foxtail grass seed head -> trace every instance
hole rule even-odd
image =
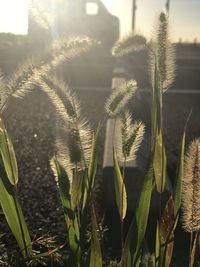
[[[50,29],[54,22],[54,19],[52,14],[49,13],[51,12],[46,12],[45,8],[43,7],[42,7],[41,3],[37,0],[31,0],[29,6],[29,13],[32,20],[43,29],[48,30]]]
[[[77,98],[77,97],[74,92],[72,92],[68,86],[61,80],[59,80],[55,77],[50,77],[46,75],[45,75],[43,76],[42,77],[43,81],[45,82],[47,86],[53,90],[54,90],[58,97],[62,102],[65,108],[66,113],[65,111],[66,118],[69,122],[73,122],[79,119],[80,117],[81,110],[80,109],[80,103]],[[55,100],[54,103],[57,107],[58,110],[60,107],[60,101],[56,102]]]
[[[78,37],[74,36],[76,37],[71,37],[65,38],[67,37],[61,37],[53,42],[52,46],[52,50],[51,52],[53,56],[53,58],[50,64],[52,70],[55,70],[59,66],[65,62],[67,62],[83,54],[88,52],[92,48],[100,46],[99,42],[86,36]]]
[[[191,143],[188,150],[186,157],[185,164],[184,176],[183,181],[182,198],[183,220],[183,226],[186,231],[191,232],[199,231],[200,229],[200,139],[197,139]]]
[[[57,148],[57,156],[58,158],[60,154],[65,155],[66,155],[68,163],[70,161],[71,169],[76,168],[83,170],[88,167],[89,162],[91,153],[92,145],[92,131],[89,124],[86,120],[82,119],[81,119],[73,123],[69,123],[66,125],[62,127],[62,136],[57,139],[59,140]],[[61,144],[65,147],[67,147],[67,152],[66,154],[66,149],[64,147],[65,153],[63,153],[63,151],[60,144]],[[64,157],[63,160],[64,162]]]
[[[155,66],[156,64],[159,77],[160,85],[164,93],[170,86],[171,86],[174,81],[175,75],[175,57],[174,46],[171,44],[169,34],[168,17],[166,13],[165,12],[161,12],[159,16],[158,23],[157,27],[155,27],[155,32],[153,40],[151,45],[152,47],[152,51],[150,51],[150,70],[152,86],[154,84],[154,80]]]
[[[141,144],[144,137],[145,127],[143,123],[137,121],[133,122],[131,114],[128,112],[126,112],[121,114],[120,118],[117,123],[116,128],[115,134],[116,138],[116,148],[118,157],[121,162],[134,160],[136,158],[136,154]]]
[[[72,59],[87,51],[91,48],[100,44],[96,41],[87,37],[75,37],[73,38],[64,38],[60,40],[55,41],[51,50],[51,56],[47,59],[45,61],[36,59],[30,59],[20,66],[20,68],[9,78],[4,91],[5,92],[4,97],[1,102],[1,111],[6,108],[9,102],[10,97],[14,96],[15,97],[24,97],[24,95],[30,92],[33,88],[38,85],[39,81],[41,81],[41,77],[45,75],[50,77],[57,67],[63,63]]]
[[[16,72],[13,73],[9,79],[7,86],[7,88],[9,92],[9,94],[16,94],[17,97],[19,93],[19,96],[24,93],[25,93],[25,91],[30,89],[31,82],[31,78],[33,77],[35,69],[35,64],[33,60],[31,59],[29,60],[28,60],[18,68]]]
[[[91,154],[92,146],[92,139],[93,133],[89,124],[87,120],[85,119],[81,119],[77,121],[76,126],[77,128],[80,141],[79,148],[81,152],[81,160],[87,165],[83,167],[88,167],[89,162]]]
[[[55,40],[52,46],[53,51],[55,55],[59,54],[63,51],[67,51],[65,52],[72,51],[83,51],[81,52],[87,51],[91,48],[100,46],[100,42],[99,42],[96,40],[86,36],[73,36],[66,38],[67,37],[62,37],[57,40]]]
[[[113,89],[113,91],[106,101],[105,106],[106,113],[111,117],[115,117],[119,115],[132,97],[133,97],[136,91],[137,87],[136,81],[134,80],[130,80],[124,84],[119,88]]]
[[[73,171],[72,171],[74,166],[73,165],[70,160],[69,151],[68,147],[66,145],[63,141],[63,140],[58,138],[56,141],[55,145],[56,149],[56,158],[65,170],[69,178],[70,184],[72,184]],[[53,157],[50,161],[50,165],[54,175],[56,181],[57,183],[58,177],[57,170],[55,164],[54,159]]]
[[[112,49],[112,55],[118,57],[120,57],[129,54],[133,52],[138,52],[144,49],[145,47],[146,42],[146,38],[140,35],[137,35],[132,32],[120,40],[115,43]]]
[[[47,83],[41,79],[38,79],[37,81],[37,85],[40,86],[41,90],[48,96],[51,102],[55,108],[59,117],[62,121],[63,122],[67,122],[68,114],[66,110],[65,106],[60,98],[54,90],[54,89],[47,85]]]
[[[13,97],[22,98],[32,90],[38,85],[38,80],[40,79],[41,75],[47,74],[50,70],[50,66],[49,65],[35,59],[29,59],[21,65],[7,80],[4,87],[4,100],[1,106],[1,111],[3,111],[7,106],[11,97]]]

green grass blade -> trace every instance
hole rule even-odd
[[[118,162],[116,152],[114,147],[113,150],[113,155],[114,167],[115,175],[114,184],[115,188],[116,202],[118,209],[121,221],[125,218],[127,209],[127,197],[126,190],[123,179]]]
[[[182,137],[181,148],[181,150],[179,160],[178,168],[175,182],[174,191],[174,217],[176,217],[180,209],[181,204],[181,200],[182,184],[182,180],[184,173],[184,163],[185,145],[185,139],[186,135],[185,130]]]
[[[153,168],[152,163],[151,163],[145,176],[145,177],[142,189],[140,195],[138,206],[136,211],[136,215],[132,222],[127,235],[125,242],[124,250],[124,254],[122,257],[122,266],[125,267],[131,267],[136,266],[139,264],[140,260],[140,255],[141,247],[145,237],[145,234],[147,225],[150,206],[152,190],[153,186]]]
[[[60,196],[63,208],[67,226],[68,230],[68,236],[71,255],[71,264],[74,264],[74,266],[78,266],[78,263],[80,259],[79,257],[80,249],[79,244],[80,236],[78,224],[77,217],[72,207],[71,201],[70,188],[70,184],[68,176],[66,172],[56,159],[54,161],[58,176],[58,184]]]
[[[137,255],[137,253],[141,246],[144,239],[147,225],[149,212],[150,207],[152,190],[153,186],[153,169],[151,164],[146,174],[142,190],[140,195],[139,204],[136,211],[136,221],[138,229],[137,238],[137,249],[135,255]]]
[[[186,130],[186,125],[185,128],[183,132],[182,140],[181,145],[181,151],[180,153],[178,166],[176,176],[174,188],[174,192],[173,196],[174,200],[174,217],[176,218],[179,212],[181,204],[181,200],[182,186],[182,180],[184,173],[184,160],[185,148]]]
[[[151,112],[151,151],[154,151],[155,143],[156,132],[158,127],[158,122],[160,126],[160,99],[159,88],[158,73],[156,61],[155,59],[154,72],[154,83],[152,89],[152,95]]]
[[[74,171],[72,182],[71,197],[71,202],[73,209],[74,209],[79,206],[82,199],[82,195],[83,185],[85,178],[85,171],[83,170],[78,170]]]
[[[155,179],[157,191],[161,193],[165,190],[166,184],[166,168],[167,162],[165,149],[163,141],[162,132],[161,130],[156,132],[155,149],[154,154],[154,158],[153,163]]]
[[[98,229],[98,225],[97,221],[94,207],[92,207],[91,218],[91,246],[90,263],[89,267],[102,267],[102,255],[100,243]]]
[[[93,136],[93,140],[92,144],[91,155],[88,170],[88,175],[84,178],[86,178],[85,181],[84,195],[83,200],[82,211],[84,211],[86,204],[90,197],[93,190],[94,184],[97,168],[98,158],[97,153],[97,149],[99,133],[100,128],[98,127],[96,134]]]
[[[97,162],[98,158],[97,155],[97,149],[99,133],[99,128],[98,128],[96,133],[93,137],[93,141],[92,148],[91,156],[88,170],[88,174],[90,181],[92,189],[93,188],[94,182],[95,177],[97,168]]]
[[[0,203],[8,224],[19,246],[23,256],[25,258],[31,255],[32,254],[32,250],[31,241],[28,229],[23,215],[21,207],[14,188],[10,183],[3,169],[1,167],[0,174],[1,172],[0,183]]]
[[[6,130],[2,120],[0,118],[0,150],[4,165],[7,175],[7,176],[9,180],[12,185],[16,185],[18,182],[18,170],[17,163],[13,146],[10,138]]]

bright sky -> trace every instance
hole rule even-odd
[[[196,37],[200,43],[200,0],[171,0],[170,9],[170,14],[171,34],[174,42],[178,40],[181,36],[183,41],[193,41],[195,37]],[[165,7],[166,0],[136,0],[137,9],[136,12],[136,30],[144,34],[149,37],[150,37],[155,19],[156,15]],[[131,30],[131,26],[132,0],[102,0],[107,7],[111,10],[113,14],[117,15],[121,20],[121,31],[122,35]]]
[[[17,34],[24,34],[27,32],[28,24],[28,0],[0,0],[0,32],[13,32]]]
[[[187,40],[192,41],[196,37],[200,42],[200,0],[171,0],[170,11],[170,16],[171,28],[172,36],[174,41],[178,41],[179,37],[182,37],[183,42]],[[24,34],[27,32],[28,22],[28,4],[29,0],[0,0],[0,32],[11,32]],[[136,0],[137,9],[136,12],[136,30],[148,36],[149,37],[152,31],[152,26],[155,19],[156,14],[163,9],[167,0]],[[118,16],[121,20],[121,31],[122,35],[131,30],[131,26],[132,0],[102,0],[109,10],[114,14]]]

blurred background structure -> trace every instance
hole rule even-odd
[[[199,29],[195,23],[197,20],[196,10],[199,4],[196,0],[191,0],[190,4],[185,0],[177,2],[168,0],[156,0],[150,4],[148,0],[114,0],[45,0],[41,1],[37,0],[30,0],[29,14],[28,19],[28,35],[15,35],[11,33],[0,33],[0,67],[5,74],[9,74],[26,58],[31,56],[35,53],[41,53],[46,46],[50,45],[53,39],[63,35],[87,35],[102,42],[102,47],[98,48],[82,58],[77,59],[72,63],[65,67],[65,71],[60,71],[67,82],[76,87],[105,88],[110,88],[113,74],[113,68],[118,67],[123,67],[126,78],[137,78],[140,89],[145,89],[149,88],[148,78],[147,61],[148,60],[146,51],[133,54],[121,60],[114,61],[111,55],[110,50],[111,46],[119,37],[132,28],[136,33],[139,29],[144,30],[145,38],[150,39],[146,27],[151,31],[152,19],[152,13],[161,8],[168,10],[170,13],[170,20],[176,20],[175,27],[178,22],[182,21],[182,26],[187,34],[189,32],[197,37],[193,40],[188,36],[190,43],[184,42],[184,35],[176,44],[176,52],[177,74],[175,83],[173,89],[186,89],[195,90],[200,88],[199,74],[200,66],[200,48],[198,44]],[[180,13],[186,16],[180,20],[180,14],[176,12],[178,7],[180,7]],[[10,9],[16,7],[14,1]],[[17,13],[16,10],[12,10],[11,15]],[[14,0],[7,0],[11,3]],[[111,14],[111,9],[115,15]],[[119,18],[115,17],[118,13]],[[175,39],[178,40],[178,34]],[[191,24],[187,21],[190,20]]]
[[[45,12],[41,12],[41,5],[35,1],[35,5],[33,0],[32,1],[31,6],[37,10],[34,10],[38,13],[35,17],[32,11],[29,15],[29,22],[28,33],[31,37],[39,39],[43,38],[47,38],[48,35],[53,38],[57,38],[60,36],[82,35],[86,35],[95,39],[102,42],[103,46],[109,49],[113,44],[119,37],[119,19],[111,14],[110,13],[102,2],[101,0],[82,0],[58,1],[53,4],[52,5],[52,1],[46,1],[46,5],[42,7]],[[40,21],[38,18],[40,12],[42,14]],[[41,27],[41,20],[43,20],[43,27]]]

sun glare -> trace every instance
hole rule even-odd
[[[28,9],[29,1],[27,0],[0,0],[0,32],[9,32],[17,34],[25,34],[27,33],[28,25]]]

